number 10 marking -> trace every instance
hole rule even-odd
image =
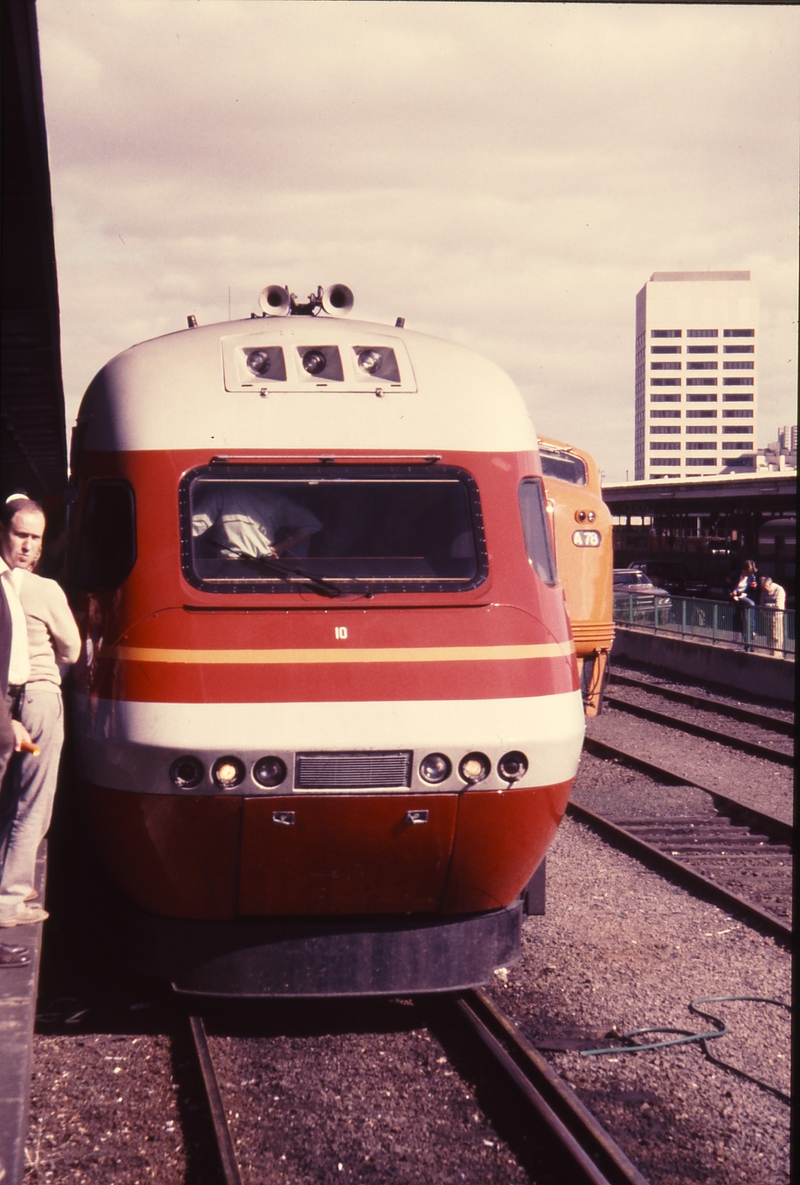
[[[347,627],[343,626],[335,626],[335,638],[339,640],[347,639],[348,635]]]

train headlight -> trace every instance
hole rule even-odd
[[[325,354],[316,350],[308,350],[303,355],[302,360],[302,364],[304,368],[309,374],[314,375],[320,374],[325,370],[327,361]]]
[[[247,366],[250,371],[259,377],[263,377],[267,375],[270,369],[270,359],[269,352],[264,350],[253,350],[248,353],[247,358]]]
[[[420,762],[419,771],[421,778],[428,783],[437,784],[444,782],[450,775],[452,771],[451,761],[442,753],[433,753],[428,755]]]
[[[175,760],[170,767],[169,775],[174,784],[181,789],[189,789],[194,788],[200,784],[204,777],[204,767],[198,759],[192,756],[182,756]]]
[[[212,776],[215,783],[222,789],[229,789],[237,786],[244,780],[245,772],[243,763],[237,757],[227,756],[217,760],[212,769]]]
[[[382,356],[379,350],[372,349],[366,349],[361,351],[358,357],[358,363],[359,367],[369,374],[379,373],[381,368]]]
[[[508,782],[514,782],[522,778],[528,770],[528,761],[525,755],[519,751],[511,751],[503,756],[498,763],[497,770],[501,778]]]
[[[469,784],[475,784],[484,780],[489,775],[491,768],[491,762],[487,756],[477,751],[466,755],[459,764],[459,774],[463,780]]]
[[[287,773],[287,768],[285,764],[280,758],[273,756],[267,756],[258,760],[253,767],[253,778],[261,787],[270,788],[280,785],[285,780]]]
[[[596,519],[596,513],[592,510],[586,511],[581,509],[576,511],[574,516],[576,521],[580,523],[588,522],[593,523]]]

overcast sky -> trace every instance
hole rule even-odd
[[[654,270],[750,269],[761,290],[759,446],[775,438],[777,425],[795,422],[797,273],[798,9],[792,6],[361,2],[314,0],[37,0],[54,200],[68,420],[92,376],[109,357],[137,341],[184,327],[190,312],[203,324],[228,318],[255,311],[260,288],[275,281],[304,296],[321,284],[343,281],[356,291],[355,316],[405,324],[471,345],[506,368],[521,388],[538,429],[592,450],[608,482],[633,477],[634,295]]]

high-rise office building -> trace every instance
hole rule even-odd
[[[758,290],[748,271],[655,272],[636,296],[635,389],[635,480],[754,471],[756,464]]]

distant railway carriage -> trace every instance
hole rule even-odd
[[[75,694],[78,769],[95,836],[109,869],[132,903],[131,958],[140,969],[166,977],[181,991],[254,996],[305,996],[449,990],[483,981],[518,954],[524,892],[542,863],[566,805],[583,742],[583,715],[575,650],[554,563],[537,439],[517,390],[503,372],[475,352],[397,327],[339,319],[353,301],[348,288],[339,285],[300,304],[283,289],[264,289],[263,317],[182,331],[130,348],[109,362],[91,383],[79,411],[74,458],[77,498],[73,576],[85,641]]]
[[[613,550],[611,516],[602,499],[599,472],[594,459],[586,452],[550,438],[539,437],[540,454],[548,501],[553,517],[559,578],[564,586],[581,676],[586,714],[592,717],[601,711],[604,686],[607,680],[609,657],[614,634],[612,603]]]

